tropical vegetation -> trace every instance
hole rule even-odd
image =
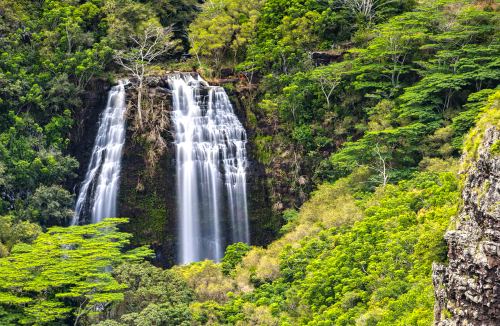
[[[0,325],[99,325],[103,326],[216,325],[359,325],[431,325],[433,321],[434,290],[431,277],[433,262],[446,263],[448,248],[443,236],[458,213],[460,197],[459,157],[464,153],[463,169],[475,158],[486,125],[498,120],[500,89],[500,5],[495,1],[453,0],[317,0],[1,0],[0,9]],[[142,147],[163,149],[152,130],[165,131],[168,124],[141,100],[143,78],[175,70],[196,71],[209,81],[224,83],[249,131],[252,155],[269,171],[268,185],[274,212],[266,219],[279,219],[274,241],[264,248],[241,243],[229,245],[221,262],[205,261],[164,269],[154,266],[155,254],[148,246],[131,246],[131,234],[122,230],[128,219],[114,218],[96,224],[72,225],[74,195],[71,188],[81,163],[67,149],[86,137],[80,123],[86,118],[84,99],[96,78],[114,84],[118,75],[140,78],[139,102],[129,110],[129,120],[138,122],[132,131]],[[159,42],[154,56],[145,57],[142,52],[154,40]],[[287,196],[278,190],[285,186],[293,190]],[[146,31],[154,31],[156,39],[146,37]],[[150,162],[159,161],[151,149]]]

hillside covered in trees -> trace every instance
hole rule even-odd
[[[480,198],[492,196],[489,186],[471,189],[471,171],[480,170],[484,176],[497,170],[472,163],[487,154],[497,160],[499,141],[490,137],[487,147],[483,135],[488,128],[499,129],[500,87],[500,4],[494,1],[444,0],[61,0],[0,0],[0,325],[98,325],[102,326],[219,325],[358,325],[428,325],[460,315],[472,325],[481,325],[472,312],[443,306],[435,316],[436,293],[447,290],[444,283],[432,282],[433,266],[446,266],[452,243],[445,240],[445,234],[471,218],[463,210],[461,193]],[[230,244],[220,262],[209,260],[170,267],[163,256],[176,250],[176,224],[168,219],[178,199],[165,199],[165,188],[175,194],[175,183],[161,185],[175,158],[170,150],[175,134],[171,122],[172,92],[163,81],[176,71],[188,74],[224,88],[248,136],[246,148],[253,163],[247,176],[252,242]],[[131,216],[118,216],[95,224],[74,222],[76,197],[90,156],[75,154],[96,136],[89,121],[99,119],[93,108],[103,104],[93,98],[127,79],[127,138],[124,150],[131,178],[122,178],[121,204]],[[488,212],[495,215],[498,206],[492,204]],[[496,242],[494,235],[481,241]]]

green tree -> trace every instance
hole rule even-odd
[[[367,96],[388,99],[400,94],[399,93],[405,85],[404,75],[409,73],[412,69],[411,60],[413,53],[418,49],[419,45],[425,37],[427,19],[417,13],[407,13],[399,17],[396,17],[384,24],[376,26],[373,31],[373,40],[369,42],[366,48],[352,50],[357,56],[353,63],[354,67],[350,73],[356,75],[355,87],[368,92]]]
[[[185,30],[198,14],[198,2],[193,0],[178,0],[174,1],[160,0],[145,0],[141,1],[150,5],[157,16],[162,26],[168,26],[172,23],[175,23],[177,29]]]
[[[15,222],[12,216],[7,215],[5,216],[0,216],[0,258],[8,256],[12,247],[19,243],[23,243],[30,244],[35,240],[42,231],[41,227],[37,224],[23,221],[19,221]]]
[[[7,173],[5,165],[1,162],[0,163],[0,188],[9,188],[13,179],[13,176]]]
[[[244,243],[239,242],[228,246],[226,249],[225,256],[221,259],[222,265],[221,267],[222,271],[225,275],[229,275],[239,262],[241,262],[243,258],[251,248],[251,247]]]
[[[464,89],[473,89],[477,92],[486,86],[500,79],[500,46],[494,32],[495,28],[494,21],[495,14],[472,7],[466,11],[464,7],[457,6],[460,10],[448,12],[443,11],[435,14],[434,22],[444,24],[444,19],[453,22],[449,29],[439,30],[435,33],[428,34],[429,42],[420,49],[437,51],[435,55],[426,62],[417,62],[422,66],[418,70],[420,75],[425,76],[422,80],[413,86],[408,88],[400,98],[403,102],[401,109],[401,117],[410,117],[417,123],[424,123],[429,131],[434,130],[439,127],[442,114],[456,106],[464,104],[459,95]]]
[[[372,131],[366,132],[363,138],[355,142],[347,142],[343,144],[344,148],[331,156],[330,160],[335,164],[339,164],[345,167],[351,167],[358,166],[366,168],[374,172],[370,181],[376,184],[387,185],[390,180],[398,179],[398,174],[408,174],[412,169],[406,168],[412,163],[412,158],[409,154],[412,148],[408,146],[404,139],[414,139],[414,129],[408,129],[404,130],[388,128],[382,131]],[[401,138],[402,134],[406,138]]]
[[[47,141],[43,133],[43,129],[38,125],[30,115],[17,116],[11,111],[9,115],[10,128],[4,132],[0,134],[0,160],[2,160],[6,171],[6,175],[10,175],[14,178],[12,185],[24,189],[35,190],[42,182],[46,185],[50,185],[64,181],[75,176],[74,171],[78,166],[78,162],[69,156],[64,156],[59,149],[52,147],[47,147]],[[49,136],[62,138],[62,134],[49,127]]]
[[[99,23],[99,27],[105,31],[103,39],[106,42],[115,49],[125,50],[134,43],[129,37],[138,33],[146,27],[148,23],[156,18],[154,8],[149,5],[145,5],[133,0],[108,0],[101,2],[102,6],[102,10],[105,16]]]
[[[74,196],[60,186],[54,185],[50,187],[42,185],[36,189],[35,193],[23,201],[22,209],[17,210],[15,214],[21,220],[26,221],[37,222],[44,226],[59,225],[67,225],[67,223],[74,213],[70,208],[73,204],[73,198]]]
[[[476,119],[480,113],[480,109],[486,105],[489,96],[494,94],[497,90],[487,89],[482,89],[481,91],[474,93],[470,94],[468,98],[468,103],[464,107],[468,109],[462,112],[457,116],[453,119],[452,126],[454,133],[454,138],[452,142],[453,147],[457,149],[461,149],[463,144],[463,138],[467,133],[474,125]]]
[[[73,119],[70,118],[71,114],[70,110],[64,110],[63,116],[59,115],[52,117],[51,122],[46,125],[44,129],[44,132],[46,136],[46,141],[47,147],[54,146],[61,147],[69,142],[69,139],[63,140],[63,136],[69,131],[73,123]]]
[[[14,306],[23,307],[23,317],[18,320],[21,324],[43,324],[73,315],[75,326],[81,319],[98,312],[100,307],[123,300],[124,294],[118,291],[126,287],[126,285],[120,285],[107,270],[110,267],[115,267],[120,263],[127,261],[137,261],[152,255],[152,251],[143,246],[125,253],[120,250],[129,242],[130,234],[117,232],[117,225],[128,220],[114,218],[95,224],[65,228],[55,226],[39,236],[32,245],[26,244],[17,244],[9,257],[0,259],[0,305],[10,307]]]
[[[152,21],[142,32],[136,35],[130,36],[134,43],[134,47],[126,51],[120,51],[115,54],[115,62],[133,74],[132,75],[138,79],[138,97],[137,108],[139,117],[140,127],[143,130],[143,124],[141,112],[141,101],[144,84],[144,79],[146,71],[146,67],[153,61],[162,55],[173,49],[179,42],[171,40],[172,35],[172,26],[165,28],[160,27]]]
[[[208,57],[218,68],[226,55],[227,57],[230,52],[236,66],[238,56],[245,58],[247,49],[252,42],[256,31],[260,8],[262,8],[264,1],[260,0],[245,1],[237,0],[211,0],[204,3],[201,7],[201,14],[189,25],[189,38],[191,45],[191,53],[195,54],[199,60],[200,56]]]
[[[342,79],[346,72],[346,62],[343,63],[330,65],[319,67],[312,71],[312,79],[318,82],[320,86],[321,90],[325,97],[327,102],[327,106],[330,107],[330,97],[337,86],[341,83]]]
[[[351,0],[340,0],[339,2],[341,6],[348,10],[360,15],[365,16],[369,23],[370,23],[378,17],[384,6],[395,1],[371,0],[365,0],[361,1]]]
[[[186,282],[175,277],[175,274],[170,270],[163,270],[153,266],[147,262],[139,264],[124,263],[113,270],[112,274],[118,283],[127,287],[121,291],[124,296],[124,300],[113,306],[107,314],[113,316],[113,320],[120,321],[126,325],[142,325],[146,324],[163,325],[189,325],[191,314],[188,307],[190,303],[194,301],[194,291],[188,288]]]

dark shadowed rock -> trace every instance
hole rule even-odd
[[[332,63],[341,62],[344,60],[344,56],[347,52],[344,51],[340,53],[326,52],[313,52],[311,56],[311,58],[316,65],[326,65]]]
[[[163,84],[162,80],[160,76],[146,76],[145,79],[145,84],[152,88],[159,86],[161,86],[160,84],[164,85]]]
[[[157,90],[156,88],[157,93],[166,94],[171,94],[171,90],[167,88],[161,87],[157,87]]]
[[[234,69],[232,68],[222,68],[220,72],[220,78],[225,79],[230,77],[234,75]]]
[[[139,79],[137,77],[133,76],[129,76],[127,77],[129,82],[134,85],[140,84],[139,83]]]

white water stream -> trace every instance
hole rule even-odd
[[[116,217],[117,197],[121,164],[121,154],[125,139],[126,124],[124,115],[126,110],[125,101],[125,87],[126,81],[120,81],[118,86],[113,86],[109,93],[106,108],[100,115],[98,132],[95,141],[90,161],[85,179],[81,186],[75,207],[75,216],[71,225],[79,224],[79,219],[89,215],[92,223],[100,223],[104,218]]]
[[[250,239],[249,232],[246,191],[246,173],[247,159],[245,145],[247,140],[245,129],[238,119],[223,88],[219,87],[211,87],[199,77],[195,79],[189,74],[170,76],[169,82],[172,90],[174,108],[171,118],[175,132],[179,226],[179,262],[184,264],[207,259],[218,261],[223,257],[225,246],[230,243],[241,242],[249,243]],[[208,89],[208,96],[202,97],[199,92]]]

